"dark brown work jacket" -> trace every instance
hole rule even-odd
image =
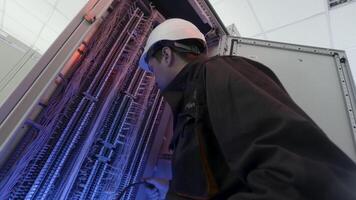
[[[355,163],[327,138],[325,134],[290,97],[274,73],[262,64],[242,57],[218,56],[210,58],[201,58],[189,64],[182,70],[162,93],[165,99],[171,106],[174,117],[174,133],[171,146],[174,151],[172,163],[173,178],[166,199],[170,200],[185,199],[274,200],[356,200],[356,170]]]

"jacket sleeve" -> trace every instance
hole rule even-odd
[[[261,70],[262,64],[249,62],[241,58],[232,59],[215,59],[206,64],[206,96],[209,116],[215,136],[219,146],[219,151],[223,155],[229,170],[230,184],[223,186],[226,193],[230,193],[229,200],[236,200],[242,199],[246,200],[255,199],[262,200],[297,199],[326,200],[330,199],[356,200],[356,170],[354,162],[350,159],[337,147],[331,142],[323,132],[293,101],[281,86],[269,76]]]

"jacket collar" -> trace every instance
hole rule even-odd
[[[185,65],[185,66],[168,85],[163,91],[162,89],[162,95],[167,102],[170,106],[174,115],[178,112],[180,107],[182,103],[182,100],[184,96],[184,92],[186,88],[188,83],[193,77],[196,66],[199,63],[204,59],[206,59],[206,56],[199,56],[197,59]]]

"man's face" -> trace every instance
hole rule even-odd
[[[150,57],[148,61],[148,64],[150,69],[153,73],[155,77],[155,80],[157,85],[161,90],[168,86],[168,85],[172,79],[172,51],[169,47],[165,47],[161,50],[162,52],[162,58],[158,59],[154,57]]]

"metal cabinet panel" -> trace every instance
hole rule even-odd
[[[344,51],[289,44],[244,38],[227,36],[223,38],[220,44],[219,51],[221,55],[234,55],[246,57],[264,64],[274,71],[281,81],[290,95],[295,101],[326,133],[331,140],[350,157],[356,161],[355,135],[355,115],[354,111],[355,105],[355,95],[354,84],[347,60],[346,55]]]

